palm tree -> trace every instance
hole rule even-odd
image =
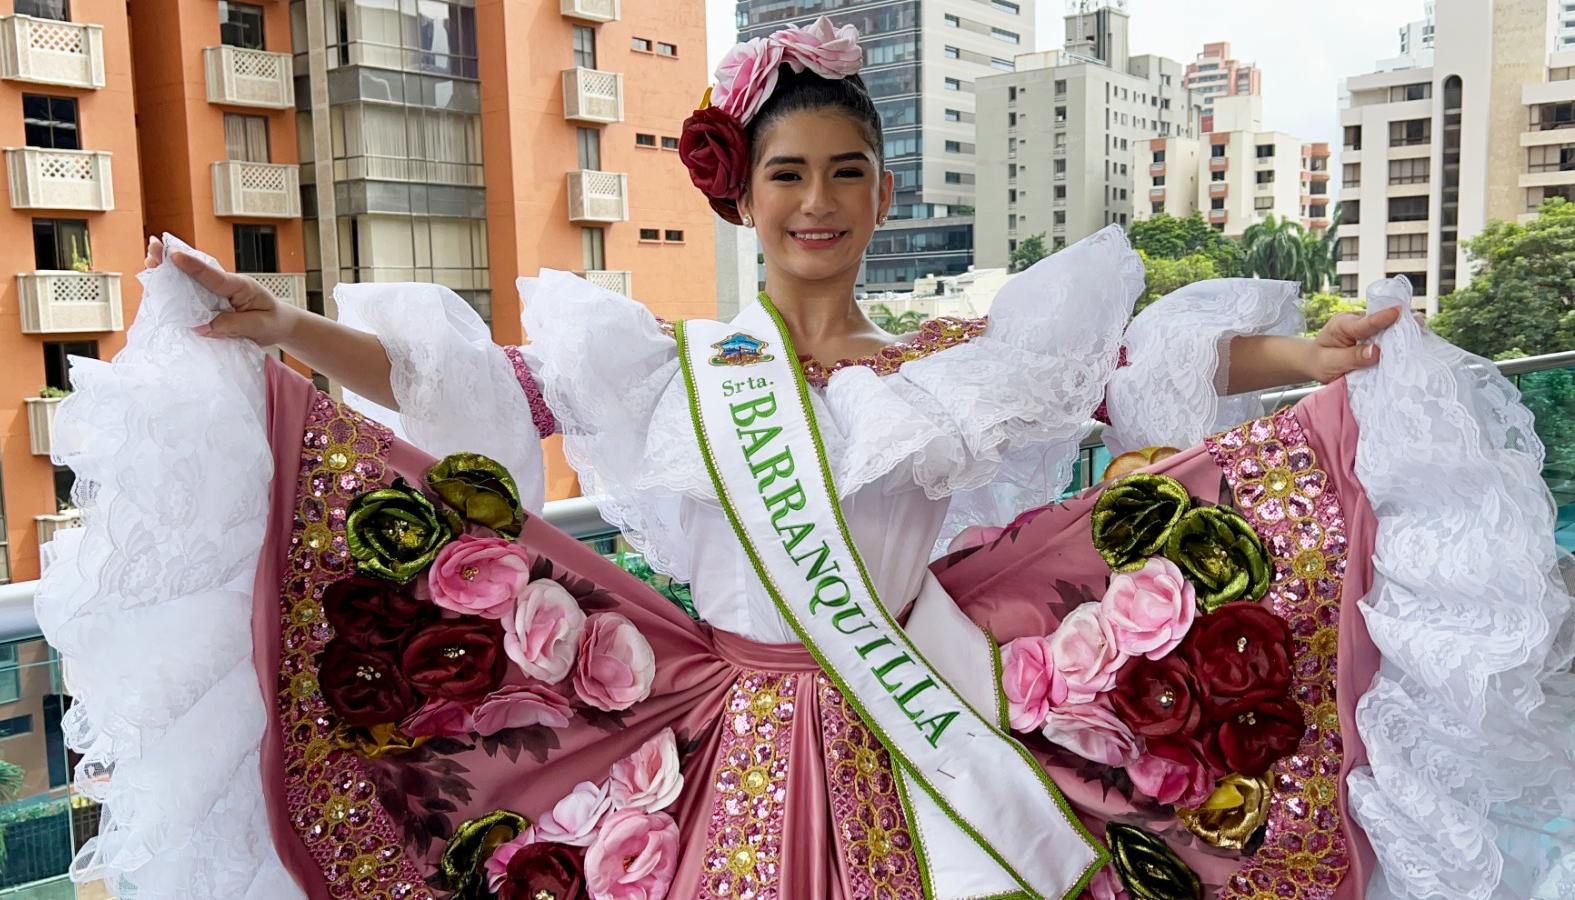
[[[891,334],[902,335],[918,331],[925,319],[922,313],[911,310],[900,315],[894,313],[890,307],[883,303],[871,304],[867,309],[867,315],[874,324]]]
[[[1269,279],[1299,281],[1306,278],[1308,253],[1304,237],[1306,230],[1297,222],[1291,219],[1278,220],[1271,214],[1266,220],[1248,227],[1242,237],[1246,273],[1251,276]]]
[[[1304,292],[1315,293],[1323,291],[1326,286],[1337,281],[1338,243],[1338,220],[1321,234],[1306,231],[1303,235],[1304,271],[1301,279]]]

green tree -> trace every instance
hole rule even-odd
[[[1306,334],[1315,335],[1335,315],[1348,312],[1361,313],[1365,311],[1365,304],[1336,294],[1319,292],[1307,295],[1303,302],[1303,313],[1306,320]]]
[[[1136,303],[1134,312],[1138,312],[1163,296],[1194,282],[1221,277],[1213,259],[1204,253],[1196,253],[1177,259],[1151,255],[1140,248],[1138,252],[1143,261],[1146,275],[1145,288]]]
[[[1300,281],[1304,292],[1318,293],[1337,281],[1338,243],[1338,218],[1335,224],[1321,234],[1304,230],[1302,237],[1303,272]]]
[[[1307,277],[1307,245],[1305,241],[1306,230],[1297,222],[1291,219],[1278,219],[1271,214],[1263,221],[1249,226],[1242,235],[1246,274],[1255,277],[1278,280],[1301,281]]]
[[[0,759],[0,808],[18,800],[25,776],[25,772],[20,766]],[[5,838],[5,824],[0,821],[0,867],[4,866],[8,856]]]
[[[1515,348],[1532,355],[1575,349],[1575,206],[1557,197],[1544,202],[1533,220],[1526,223],[1493,221],[1466,245],[1476,269],[1468,286],[1440,299],[1441,312],[1428,323],[1437,333],[1469,351],[1490,358]]]
[[[894,313],[888,305],[877,303],[869,306],[866,312],[872,322],[883,330],[896,335],[910,334],[917,331],[925,318],[921,313],[911,310],[900,315]]]
[[[1009,262],[1009,272],[1022,272],[1045,257],[1048,253],[1045,242],[1045,234],[1041,233],[1027,238],[1019,243],[1016,249],[1012,251]]]
[[[1242,247],[1205,222],[1200,211],[1185,217],[1176,217],[1164,214],[1133,222],[1129,230],[1129,238],[1133,247],[1151,257],[1177,260],[1200,254],[1210,259],[1220,277],[1238,277],[1244,274]]]

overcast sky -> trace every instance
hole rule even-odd
[[[1338,142],[1337,84],[1341,78],[1371,70],[1375,60],[1398,55],[1398,29],[1405,23],[1423,18],[1423,0],[1323,0],[1316,4],[1269,2],[1262,0],[1129,0],[1132,53],[1156,53],[1185,63],[1192,60],[1206,42],[1229,41],[1234,58],[1258,64],[1263,72],[1265,128],[1287,132],[1305,141]],[[711,67],[736,39],[734,0],[707,0]],[[1066,0],[1037,0],[1037,50],[1061,46]]]

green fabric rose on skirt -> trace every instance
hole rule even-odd
[[[1271,568],[1265,548],[1250,524],[1239,514],[1225,507],[1203,506],[1187,511],[1170,532],[1163,554],[1179,567],[1196,588],[1198,602],[1205,611],[1211,612],[1223,605],[1241,599],[1258,599],[1268,590]]]
[[[439,867],[454,900],[486,900],[492,896],[484,869],[485,864],[499,846],[514,839],[530,825],[525,817],[506,810],[498,810],[461,824],[447,844],[441,858]]]
[[[1190,497],[1185,487],[1174,478],[1150,473],[1138,473],[1124,477],[1107,488],[1095,504],[1091,512],[1093,541],[1101,557],[1116,572],[1131,571],[1141,567],[1147,558],[1161,552],[1172,529],[1190,505]]]
[[[390,486],[362,493],[353,500],[348,510],[346,529],[350,553],[362,573],[401,583],[408,583],[433,560],[441,548],[453,538],[461,524],[453,514],[438,508],[423,494],[399,478]]]
[[[1160,838],[1142,828],[1111,822],[1107,827],[1106,838],[1117,873],[1133,900],[1201,900],[1204,893],[1200,879]]]
[[[499,463],[483,455],[472,453],[458,453],[447,456],[433,465],[426,474],[427,484],[449,505],[470,521],[491,529],[507,537],[513,538],[519,535],[522,522],[521,502],[517,487],[509,472]]]

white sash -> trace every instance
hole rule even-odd
[[[697,437],[717,493],[746,554],[786,621],[891,755],[930,897],[948,900],[1009,894],[1045,898],[1075,897],[1108,857],[1082,826],[1039,764],[991,719],[980,715],[914,645],[881,602],[847,531],[803,379],[787,330],[764,297],[728,324],[696,319],[680,323],[675,331]],[[964,629],[954,640],[988,640],[978,629]]]

